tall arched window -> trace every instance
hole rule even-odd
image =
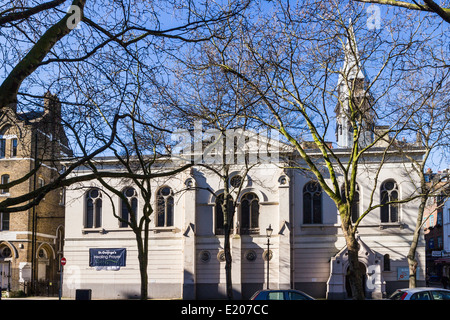
[[[135,220],[137,216],[137,207],[138,203],[136,190],[132,187],[128,187],[123,190],[123,194],[126,198],[128,202],[128,203],[131,207],[133,216],[134,216]],[[127,227],[129,222],[131,222],[131,216],[129,211],[129,207],[126,202],[121,199],[121,218],[124,221],[120,221],[120,227]]]
[[[172,189],[170,187],[164,186],[159,189],[157,193],[157,212],[156,227],[162,227],[173,226],[174,222],[174,201]]]
[[[102,202],[101,193],[99,189],[94,188],[89,190],[86,194],[86,210],[85,221],[84,228],[96,228],[101,227],[102,206]]]
[[[222,206],[224,199],[224,194],[220,194],[216,199],[215,204],[215,234],[218,235],[224,234],[224,216],[222,208]],[[230,231],[233,226],[233,219],[234,209],[233,200],[231,196],[232,195],[228,195],[228,200],[227,207],[229,220],[228,223],[230,227]]]
[[[360,213],[360,198],[359,185],[357,184],[356,183],[353,201],[351,205],[351,219],[352,223],[355,223],[359,217]],[[341,193],[343,198],[347,197],[348,193],[345,193],[345,188],[344,184],[341,188]]]
[[[380,218],[382,223],[397,222],[399,221],[398,210],[398,204],[394,203],[389,203],[389,202],[398,200],[398,188],[397,183],[393,180],[387,180],[381,185],[380,192],[380,204],[382,205],[381,210]]]
[[[318,224],[322,223],[322,202],[321,198],[322,192],[319,182],[311,181],[304,186],[303,191],[303,224]]]
[[[259,227],[259,199],[256,194],[252,193],[247,193],[242,196],[241,200],[240,209],[240,228],[242,233],[257,232]]]

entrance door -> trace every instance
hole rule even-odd
[[[8,289],[8,282],[10,274],[9,266],[9,262],[1,262],[0,265],[0,287],[3,291],[4,288],[5,290]]]
[[[361,282],[362,280],[362,286],[364,293],[365,296],[366,294],[366,268],[364,264],[360,262],[359,263],[359,270],[362,277]],[[345,283],[347,295],[348,299],[352,297],[352,292],[350,284],[349,275],[349,268],[347,268],[347,271],[345,279]]]

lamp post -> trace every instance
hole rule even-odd
[[[267,252],[266,256],[267,262],[267,289],[269,289],[269,269],[270,251],[270,238],[272,234],[273,230],[271,227],[271,225],[270,224],[268,228],[266,228],[267,244]]]

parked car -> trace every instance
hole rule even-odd
[[[260,290],[255,293],[249,300],[315,300],[314,298],[303,292],[297,290],[291,289],[285,290]]]
[[[396,290],[390,297],[389,299],[394,300],[450,300],[450,290],[440,288],[424,287],[419,288],[409,288]]]

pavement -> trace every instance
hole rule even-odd
[[[37,296],[28,296],[26,297],[3,297],[0,299],[4,301],[13,300],[59,300],[59,297],[55,297]],[[67,298],[62,298],[62,300],[67,300]]]

